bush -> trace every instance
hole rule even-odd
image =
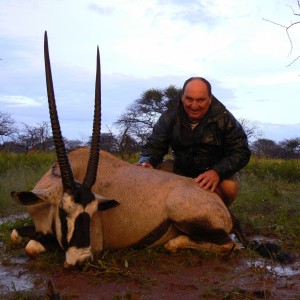
[[[298,161],[294,160],[279,160],[259,158],[254,157],[250,161],[248,165],[243,170],[244,173],[254,175],[260,178],[267,178],[277,180],[284,180],[290,182],[300,182],[300,165]]]

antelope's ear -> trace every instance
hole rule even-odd
[[[11,195],[15,202],[23,206],[29,206],[36,205],[44,203],[52,203],[54,195],[53,190],[49,189],[34,189],[36,190],[29,191],[23,192],[25,191],[19,192],[11,192]]]
[[[98,201],[98,211],[104,211],[115,207],[119,205],[120,203],[117,201],[113,199],[106,199],[101,196],[97,195],[95,195],[95,196]]]
[[[43,199],[39,197],[34,193],[30,191],[28,192],[11,192],[11,195],[15,202],[23,206],[30,206],[39,204],[44,203]]]

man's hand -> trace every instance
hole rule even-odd
[[[142,167],[154,169],[154,167],[148,162],[145,162],[141,163],[136,163],[137,166],[142,166]]]
[[[206,190],[211,190],[209,191],[214,192],[216,188],[220,181],[220,177],[219,175],[216,171],[211,169],[201,174],[196,178],[194,180],[198,183],[199,187],[201,187]]]

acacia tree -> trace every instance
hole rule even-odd
[[[177,105],[181,92],[181,90],[172,85],[164,89],[150,89],[144,92],[139,99],[135,100],[135,102],[129,107],[125,113],[120,116],[115,123],[119,128],[121,133],[120,136],[126,136],[126,137],[137,141],[139,145],[143,144],[151,132],[158,118],[162,112]]]
[[[16,127],[15,126],[15,122],[11,117],[11,115],[3,112],[0,112],[0,142],[1,144],[5,142],[6,139],[9,139],[13,137],[13,136],[17,131]]]

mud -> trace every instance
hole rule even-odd
[[[3,299],[14,299],[15,295],[22,293],[45,299],[47,292],[47,283],[50,279],[63,299],[179,299],[300,299],[300,264],[298,259],[291,265],[280,265],[261,258],[250,259],[240,255],[227,258],[209,256],[205,257],[193,253],[192,261],[188,263],[184,262],[184,250],[180,256],[166,253],[160,253],[154,262],[146,264],[139,262],[130,266],[124,271],[121,266],[118,276],[107,277],[104,269],[102,274],[92,268],[88,271],[66,270],[62,266],[51,272],[38,270],[35,266],[36,260],[28,258],[23,254],[6,265],[2,263],[0,267],[0,294]],[[187,259],[191,260],[190,253]]]
[[[163,249],[155,252],[154,258],[142,260],[137,255],[137,250],[132,254],[121,251],[113,253],[113,257],[106,258],[105,263],[109,268],[103,266],[91,267],[85,270],[63,269],[63,255],[55,261],[56,267],[41,267],[41,261],[27,257],[23,248],[16,251],[14,255],[5,254],[1,253],[0,278],[0,299],[51,299],[46,296],[49,292],[47,287],[50,280],[62,299],[144,299],[148,300],[159,299],[300,299],[300,269],[299,254],[295,251],[295,258],[292,263],[284,265],[269,260],[243,253],[236,254],[226,257],[206,255],[190,250],[182,250],[175,254],[171,254]],[[2,251],[4,246],[2,242],[0,248]]]

